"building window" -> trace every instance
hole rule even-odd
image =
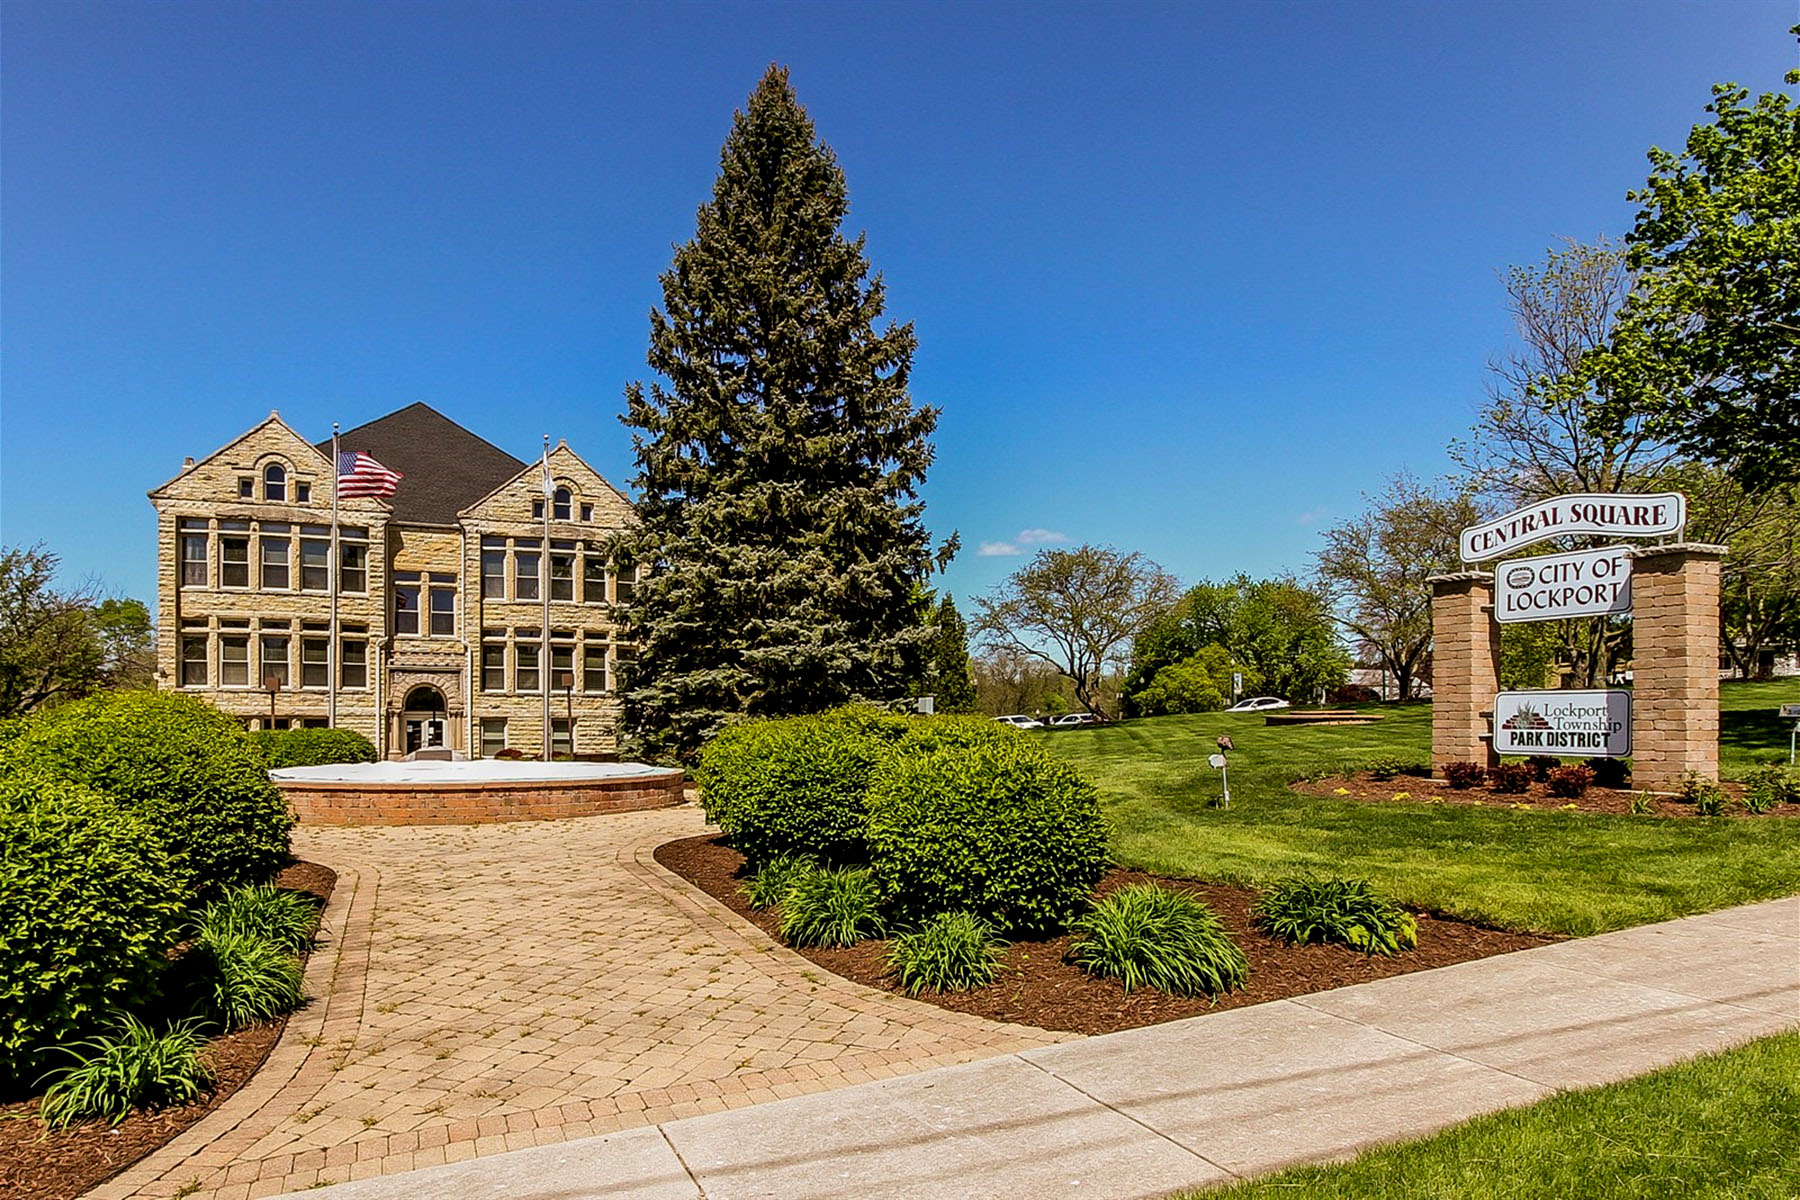
[[[572,499],[570,491],[566,488],[559,487],[554,491],[552,510],[552,519],[559,521],[569,521],[572,517]]]
[[[583,602],[590,604],[604,604],[606,600],[606,561],[598,554],[590,552],[583,556]]]
[[[310,504],[311,490],[311,484],[307,482],[295,482],[295,503],[300,504]]]
[[[285,636],[264,636],[261,640],[261,685],[267,690],[272,678],[280,688],[287,688],[290,682],[289,645],[290,639]]]
[[[245,537],[227,537],[220,540],[221,574],[221,587],[249,588],[249,539]]]
[[[600,642],[585,642],[583,648],[583,691],[592,694],[599,694],[609,691],[607,676],[607,646]]]
[[[272,463],[264,469],[264,501],[269,502],[287,502],[287,473],[281,464]]]
[[[204,534],[182,534],[181,539],[182,573],[181,580],[183,586],[205,587],[208,580],[208,537]]]
[[[537,692],[541,690],[540,647],[536,639],[536,631],[530,631],[531,640],[518,640],[515,645],[515,681],[514,690],[518,692]],[[526,631],[521,631],[522,638]]]
[[[592,504],[584,503],[580,507],[580,518],[583,523],[592,522],[594,509]]]
[[[340,644],[340,686],[347,688],[363,688],[368,685],[367,660],[367,642],[362,640],[343,640]]]
[[[539,598],[539,552],[515,552],[515,598],[521,600],[534,600]]]
[[[238,482],[238,498],[243,499],[254,499],[254,479],[250,477],[239,477]]]
[[[480,728],[480,753],[482,757],[492,758],[506,748],[506,729],[507,723],[504,718],[482,718]]]
[[[551,749],[552,757],[572,758],[573,751],[571,722],[563,718],[554,718],[551,725]]]
[[[634,594],[638,578],[638,568],[634,566],[619,571],[616,576],[615,583],[615,592],[616,602],[622,606],[630,603]]]
[[[532,505],[532,518],[535,520],[543,520],[545,512],[545,500],[541,497],[533,498]]]
[[[284,536],[265,536],[260,539],[261,569],[261,587],[265,590],[287,590],[290,586],[290,541]]]
[[[342,593],[367,593],[367,545],[354,543],[340,543],[341,563],[339,588]]]
[[[301,585],[303,591],[322,592],[329,590],[329,541],[316,539],[302,539],[300,543],[301,571]]]
[[[248,650],[249,640],[247,636],[220,637],[220,686],[249,686]]]
[[[506,688],[505,669],[505,645],[503,640],[483,641],[482,648],[482,689],[488,692],[504,692]]]
[[[572,642],[563,642],[560,638],[573,636],[558,631],[559,640],[552,643],[550,664],[551,674],[551,686],[555,691],[564,692],[572,690],[577,681],[574,672],[574,656],[575,648]]]
[[[321,638],[303,638],[301,645],[301,687],[325,689],[329,682],[329,640]]]
[[[572,552],[557,552],[553,550],[550,559],[550,598],[554,601],[574,601],[574,556]]]
[[[416,584],[395,587],[394,633],[399,634],[417,636],[420,630],[420,589]]]
[[[205,687],[208,681],[207,660],[207,639],[204,635],[181,637],[180,682],[182,686]]]
[[[430,634],[435,637],[453,637],[456,631],[455,618],[455,605],[456,593],[453,587],[433,586],[429,592],[429,608]]]
[[[484,549],[481,553],[481,596],[486,599],[505,599],[505,551],[500,549]]]

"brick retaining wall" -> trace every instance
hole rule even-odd
[[[684,801],[683,774],[679,769],[650,774],[598,780],[432,783],[388,783],[276,782],[303,825],[417,825],[482,824],[529,820],[544,820],[673,806]]]

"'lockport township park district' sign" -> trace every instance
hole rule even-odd
[[[1549,755],[1561,757],[1626,757],[1630,755],[1631,692],[1609,690],[1554,690],[1502,692],[1496,696],[1493,717],[1493,750],[1500,755]]]

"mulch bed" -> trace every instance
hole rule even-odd
[[[1306,794],[1334,799],[1384,803],[1442,803],[1507,808],[1522,805],[1545,810],[1565,810],[1604,814],[1628,814],[1638,791],[1592,787],[1576,800],[1550,796],[1545,784],[1533,782],[1526,793],[1499,793],[1486,786],[1454,790],[1447,783],[1427,777],[1400,775],[1388,781],[1376,781],[1365,771],[1349,777],[1336,776],[1295,783],[1292,789]],[[1642,815],[1695,818],[1695,806],[1669,796],[1657,795],[1649,797],[1652,813]],[[1775,805],[1763,817],[1800,817],[1800,803]],[[1759,819],[1735,802],[1725,807],[1724,816]],[[1742,794],[1742,786],[1734,782],[1720,785],[1733,802]]]
[[[1395,958],[1373,957],[1339,946],[1290,947],[1251,928],[1248,914],[1257,894],[1250,889],[1160,877],[1115,868],[1097,888],[1101,895],[1131,883],[1150,880],[1197,895],[1211,905],[1251,962],[1248,988],[1211,1001],[1142,990],[1126,993],[1117,981],[1098,979],[1063,961],[1069,946],[1068,937],[1015,942],[1007,951],[998,981],[986,988],[966,993],[923,993],[916,999],[994,1020],[1085,1034],[1104,1034],[1369,981],[1545,944],[1556,939],[1492,929],[1433,915],[1419,915],[1419,946]],[[744,858],[715,834],[666,843],[654,852],[657,861],[774,937],[779,917],[773,912],[752,910],[742,894]],[[887,940],[872,940],[842,949],[800,949],[796,951],[822,968],[859,983],[895,993],[886,971]]]
[[[266,1025],[255,1026],[211,1039],[206,1054],[218,1077],[212,1092],[191,1105],[134,1113],[115,1126],[93,1121],[58,1132],[47,1131],[38,1119],[36,1098],[0,1106],[0,1196],[30,1197],[34,1200],[72,1200],[167,1143],[216,1108],[254,1075],[285,1030],[286,1018]],[[276,885],[329,900],[337,873],[319,864],[298,861],[279,872]]]

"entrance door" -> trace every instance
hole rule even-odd
[[[447,728],[445,702],[442,695],[435,687],[421,685],[412,689],[406,696],[402,716],[405,738],[406,752],[410,754],[422,749],[441,748],[445,746]]]

